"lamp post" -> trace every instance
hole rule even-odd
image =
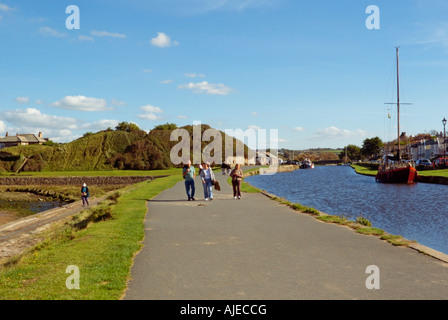
[[[446,152],[446,132],[445,128],[447,123],[447,121],[445,117],[444,118],[442,121],[444,128],[444,138],[443,145],[444,151],[443,149],[444,163],[445,168],[446,166],[446,162],[445,158]]]

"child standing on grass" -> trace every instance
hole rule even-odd
[[[81,196],[83,203],[83,207],[87,204],[89,206],[88,198],[89,196],[89,190],[86,184],[87,183],[84,183],[81,189]]]

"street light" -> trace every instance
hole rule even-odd
[[[443,145],[444,149],[443,152],[444,150],[443,156],[444,154],[444,165],[446,168],[446,161],[445,157],[446,153],[446,132],[445,128],[447,123],[447,121],[445,117],[444,118],[442,121],[444,128],[444,138]]]

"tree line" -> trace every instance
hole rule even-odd
[[[374,137],[372,138],[368,138],[363,141],[362,147],[357,146],[352,144],[347,145],[344,149],[339,155],[339,159],[344,160],[347,154],[347,160],[356,161],[366,159],[366,158],[375,160],[379,158],[384,144],[382,140],[378,137]]]

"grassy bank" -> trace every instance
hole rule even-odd
[[[122,189],[121,196],[117,199],[109,200],[89,212],[83,212],[69,223],[55,228],[47,234],[47,240],[7,266],[3,266],[0,270],[0,300],[22,299],[101,300],[120,299],[125,289],[134,255],[140,250],[144,232],[143,220],[146,213],[146,202],[165,189],[169,188],[182,179],[180,174],[148,182],[144,182]],[[66,279],[71,275],[66,272],[67,267],[72,265],[77,266],[80,272],[80,289],[69,290],[66,286]]]
[[[371,176],[375,176],[377,174],[378,170],[376,169],[366,167],[354,164],[352,164],[351,167],[354,168],[355,172],[359,174]]]
[[[436,169],[434,170],[419,170],[418,173],[419,176],[432,177],[443,177],[447,178],[448,176],[448,169]],[[370,168],[354,164],[351,167],[355,169],[356,173],[364,175],[373,176],[377,175],[377,169]]]

